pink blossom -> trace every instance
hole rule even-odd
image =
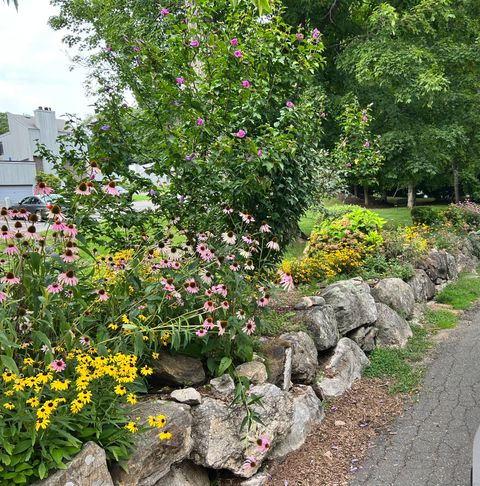
[[[263,454],[264,453],[268,451],[271,445],[270,440],[267,435],[263,435],[257,439],[257,441],[258,451]]]
[[[251,335],[255,332],[256,328],[256,325],[253,319],[248,319],[245,325],[242,329],[242,331],[249,335]]]
[[[288,291],[292,290],[294,288],[294,284],[292,275],[288,272],[281,272],[280,275],[280,281],[283,288]]]
[[[366,148],[369,148],[370,146],[370,144],[368,140],[366,140],[364,144],[365,149]]]
[[[104,301],[108,300],[109,296],[105,289],[100,289],[96,291],[97,296],[98,294],[98,298],[100,301]]]
[[[243,88],[247,89],[251,87],[251,84],[249,80],[243,80],[242,83]]]
[[[71,224],[66,225],[63,231],[73,237],[75,237],[78,233],[78,231],[74,224],[70,223]]]
[[[2,226],[2,230],[0,233],[0,239],[5,240],[5,241],[14,237],[14,232],[10,231],[6,226]]]
[[[198,284],[193,277],[185,281],[184,286],[185,291],[189,293],[195,294],[199,292],[199,288]]]
[[[288,108],[292,108],[294,107],[294,103],[292,101],[288,101],[287,100],[286,105]]]
[[[57,218],[52,225],[51,229],[54,231],[61,232],[65,230],[66,226],[61,220],[62,219]]]
[[[230,44],[233,46],[237,46],[238,44],[238,39],[236,38],[234,38],[230,40]]]
[[[304,37],[303,34],[299,33],[296,33],[295,35],[299,42],[300,40],[300,42],[303,41]]]
[[[185,84],[185,81],[183,77],[176,77],[176,83],[181,86]]]
[[[49,187],[45,184],[46,183],[42,181],[38,183],[38,184],[34,189],[34,195],[49,195],[53,192],[53,188]]]
[[[15,285],[20,284],[20,279],[13,274],[13,272],[7,272],[0,280],[1,283],[5,283],[11,285]]]
[[[190,46],[195,48],[199,46],[200,44],[199,40],[195,39],[192,39],[190,42]]]
[[[79,339],[80,344],[81,344],[86,347],[89,347],[91,343],[91,341],[89,337],[87,336],[81,336]]]
[[[203,118],[199,117],[200,118],[197,118],[196,122],[197,126],[203,126],[204,124],[205,123]]]
[[[240,217],[241,217],[243,222],[247,224],[249,224],[256,221],[255,220],[254,217],[248,213],[239,212]]]
[[[54,283],[47,286],[47,292],[48,292],[52,294],[57,294],[63,291],[63,287],[59,284],[58,283]]]
[[[267,222],[266,221],[262,221],[262,223],[260,227],[260,232],[265,233],[269,233],[271,232],[271,228]]]
[[[255,456],[250,456],[248,457],[247,457],[243,465],[243,468],[248,468],[253,469],[257,467],[257,460]]]
[[[312,32],[312,38],[316,39],[320,39],[319,38],[321,34],[320,31],[316,28],[314,28],[314,30]]]
[[[72,263],[81,258],[72,251],[73,250],[67,249],[62,256],[62,260],[66,263]]]
[[[221,306],[224,310],[228,310],[230,306],[230,303],[227,301],[222,301]]]
[[[214,293],[212,289],[211,288],[206,290],[205,291],[205,296],[210,297],[214,295]]]
[[[103,187],[103,190],[106,194],[114,196],[120,196],[120,193],[116,187],[116,182],[114,181],[109,181],[108,184]]]
[[[75,286],[77,285],[79,281],[72,270],[69,270],[69,271],[61,273],[58,277],[58,282],[65,285],[70,286]]]
[[[95,191],[95,189],[88,184],[84,182],[81,182],[75,190],[74,192],[79,195],[83,195],[86,196],[91,195],[92,190]]]
[[[167,16],[169,14],[169,10],[166,8],[162,8],[161,11],[161,15],[163,16]]]
[[[226,207],[222,209],[224,210],[222,210],[224,214],[228,214],[228,215],[233,213],[234,212],[233,208],[229,207],[229,206]]]
[[[214,322],[212,317],[210,316],[209,316],[204,320],[203,327],[206,329],[210,330],[214,328]]]
[[[220,295],[224,297],[226,297],[228,293],[228,291],[227,287],[223,284],[220,284],[214,287],[213,288],[214,293]]]
[[[280,247],[278,241],[276,237],[274,237],[266,244],[267,248],[268,248],[274,251],[279,251],[280,249]]]
[[[241,50],[235,50],[234,52],[234,56],[237,58],[242,58],[243,56],[243,54]]]
[[[66,363],[61,359],[57,359],[57,360],[52,361],[49,366],[55,371],[58,372],[64,371],[66,367]]]
[[[4,302],[8,297],[8,294],[2,291],[0,291],[0,303]]]
[[[204,337],[207,333],[207,329],[203,328],[199,329],[198,329],[195,334],[200,337]]]
[[[9,244],[8,244],[4,251],[6,254],[11,255],[18,254],[19,252],[18,248],[13,244],[11,243]]]
[[[204,303],[203,308],[208,312],[213,312],[215,309],[215,305],[213,301],[211,300],[209,300]]]
[[[243,139],[246,135],[246,131],[245,131],[242,129],[240,129],[236,134],[237,137]]]
[[[257,152],[257,156],[260,157],[264,156],[263,155],[263,150],[259,149]]]
[[[257,302],[258,306],[262,308],[268,305],[269,301],[269,298],[265,296],[262,296]]]
[[[217,321],[218,333],[219,336],[224,335],[227,325],[227,321]]]

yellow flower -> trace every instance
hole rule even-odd
[[[153,374],[153,369],[151,367],[145,366],[142,368],[141,368],[140,372],[143,376],[147,376]]]
[[[148,418],[148,422],[151,427],[155,427],[160,429],[164,427],[166,424],[166,417],[163,415],[159,415],[157,416],[149,416]]]
[[[148,320],[147,319],[147,317],[142,314],[141,314],[137,317],[142,321]]]
[[[10,402],[6,402],[4,405],[5,408],[9,410],[11,410],[15,409],[15,405],[14,404]]]
[[[17,379],[13,385],[13,389],[16,391],[23,391],[25,387],[24,381],[23,380],[19,380]]]
[[[167,440],[171,438],[172,436],[173,435],[169,432],[161,432],[159,435],[160,440]]]
[[[55,380],[51,383],[50,387],[51,385],[52,390],[57,391],[64,391],[68,389],[70,382],[71,384],[70,380],[60,381],[62,380]]]
[[[85,405],[81,402],[75,399],[71,402],[70,407],[70,409],[73,414],[75,414],[81,411],[84,406]]]
[[[111,323],[106,327],[110,328],[108,329],[117,330],[119,326],[117,325],[119,324]]]
[[[127,402],[131,404],[136,404],[137,402],[137,398],[135,394],[131,393],[130,392],[127,396]]]
[[[132,433],[136,433],[138,431],[138,427],[136,423],[132,421],[130,421],[123,427],[126,429],[130,432]]]
[[[15,380],[16,379],[16,375],[13,372],[9,371],[5,371],[2,375],[3,379],[5,383],[8,383]]]
[[[46,429],[50,423],[50,422],[48,419],[41,417],[39,419],[38,417],[35,427],[36,431],[38,431],[40,429]]]
[[[127,390],[125,386],[121,385],[117,385],[114,389],[114,390],[116,394],[121,396],[126,394],[127,392]]]
[[[86,404],[91,402],[92,394],[92,392],[90,391],[81,391],[77,396],[77,400],[83,404]]]
[[[37,374],[35,380],[38,385],[46,384],[53,379],[53,374],[49,373],[45,373],[41,372],[42,373]]]
[[[23,360],[24,365],[29,366],[30,366],[34,365],[35,361],[32,358],[28,357]]]
[[[26,400],[26,403],[30,405],[33,408],[39,407],[40,401],[38,397],[33,397],[31,398]]]
[[[130,321],[127,315],[125,314],[123,314],[122,317],[122,322],[126,324],[130,323]]]
[[[154,359],[158,359],[159,357],[159,353],[157,352],[153,352],[152,354],[152,358]]]
[[[145,335],[144,334],[143,339],[144,341],[148,341],[149,339],[149,337]]]
[[[8,390],[4,392],[5,396],[10,397],[14,395],[14,391],[12,390]]]

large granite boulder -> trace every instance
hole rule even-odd
[[[156,483],[155,486],[210,486],[210,479],[207,470],[188,461],[185,461],[177,465],[172,466],[170,472]]]
[[[374,326],[363,326],[350,332],[347,337],[354,341],[364,352],[370,352],[374,350],[376,346],[376,337],[379,330]]]
[[[476,252],[473,242],[470,238],[462,238],[459,242],[457,246],[457,253],[455,256],[458,272],[471,272],[475,271],[479,264],[479,260],[475,254]]]
[[[99,446],[93,442],[87,442],[79,453],[67,464],[65,469],[57,471],[44,480],[34,483],[35,486],[113,486],[114,484],[111,476],[107,467],[105,451]]]
[[[251,383],[256,385],[265,383],[268,377],[267,370],[265,366],[262,362],[258,361],[252,361],[250,362],[243,363],[236,367],[236,372],[238,376],[243,376],[249,379]]]
[[[452,280],[458,278],[458,271],[454,256],[443,250],[431,249],[420,263],[419,267],[425,271],[434,284],[438,285],[447,280]]]
[[[379,302],[387,305],[406,318],[412,317],[415,303],[414,293],[411,286],[399,278],[386,278],[379,281],[372,290],[372,294],[376,302]]]
[[[334,310],[333,306],[329,305],[322,306],[316,306],[307,311],[302,314],[302,321],[311,334],[313,338],[317,351],[321,352],[335,346],[340,337]]]
[[[188,405],[167,401],[153,399],[137,403],[132,413],[132,417],[141,417],[140,423],[144,424],[148,422],[148,417],[162,415],[166,416],[167,424],[164,430],[172,433],[171,439],[160,441],[159,436],[159,429],[151,428],[141,434],[135,436],[136,442],[135,447],[126,464],[128,473],[117,465],[112,468],[112,475],[116,486],[156,486],[159,480],[168,474],[172,465],[188,458],[192,449],[193,441],[191,437],[192,423],[191,409]]]
[[[374,323],[377,317],[375,302],[371,295],[369,286],[360,278],[355,278],[349,280],[337,282],[329,286],[323,291],[321,295],[328,304],[332,306],[336,317],[338,329],[341,335],[345,335],[346,333],[363,325]]]
[[[244,437],[245,431],[240,429],[245,416],[245,411],[241,405],[233,409],[223,401],[205,397],[202,404],[193,409],[193,422],[192,435],[194,443],[191,459],[197,464],[206,467],[216,469],[226,469],[241,477],[251,477],[257,472],[268,453],[258,454],[255,440],[246,441]],[[268,436],[271,442],[270,452],[281,438],[285,437],[290,428],[293,412],[293,405],[286,392],[274,385],[268,383],[250,388],[250,395],[260,397],[260,403],[254,404],[252,408],[264,425],[259,426],[260,433]],[[245,459],[251,455],[256,455],[257,461],[254,467],[244,467]]]
[[[261,348],[261,353],[263,356],[268,375],[268,382],[277,385],[286,391],[291,385],[292,353],[291,346],[289,342],[279,338],[272,339],[264,339]]]
[[[397,347],[401,347],[405,346],[412,335],[412,332],[408,322],[395,311],[385,304],[379,303],[377,305],[378,318],[375,324],[377,329],[376,342],[376,346]]]
[[[468,239],[471,244],[472,251],[473,255],[480,259],[480,232],[472,232],[468,234]]]
[[[364,368],[369,365],[369,361],[367,357],[360,347],[349,338],[344,337],[338,342],[333,355],[328,362],[325,368],[325,373],[314,386],[315,391],[322,399],[339,396],[349,389],[356,380],[360,378]]]
[[[225,374],[221,376],[211,379],[209,383],[212,389],[218,394],[227,396],[233,394],[235,390],[235,385],[234,381],[230,375]]]
[[[172,355],[165,352],[160,354],[159,359],[154,361],[153,366],[153,373],[150,379],[151,383],[162,385],[185,386],[190,386],[204,384],[206,377],[205,372],[201,361],[187,356],[179,355]]]
[[[435,294],[435,285],[423,269],[415,269],[415,276],[411,278],[408,282],[413,292],[414,298],[416,302],[425,302],[432,299]]]
[[[294,332],[286,333],[280,336],[281,339],[290,343],[292,351],[292,365],[291,378],[294,383],[303,383],[308,384],[313,383],[315,378],[318,364],[317,353],[317,349],[314,342],[310,336],[304,332],[300,331],[301,332]]]
[[[304,443],[307,437],[316,425],[317,425],[323,420],[325,416],[321,401],[318,398],[313,390],[310,386],[298,385],[293,388],[289,394],[293,403],[293,417],[290,429],[288,433],[272,451],[272,458],[281,458],[294,451],[298,450]]]

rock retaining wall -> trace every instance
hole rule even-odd
[[[412,333],[407,320],[414,315],[415,306],[433,298],[436,291],[449,280],[457,278],[459,271],[474,270],[480,262],[480,235],[472,234],[459,245],[459,252],[455,257],[444,250],[431,250],[415,271],[415,276],[407,283],[397,278],[387,278],[370,285],[359,278],[338,282],[329,286],[318,296],[304,298],[294,307],[308,332],[290,332],[276,338],[262,340],[263,352],[254,361],[237,367],[238,373],[248,377],[252,383],[248,395],[260,397],[262,403],[252,406],[262,421],[261,432],[269,437],[272,446],[265,453],[259,454],[254,439],[246,439],[240,427],[246,413],[241,406],[231,407],[235,385],[228,375],[214,379],[201,389],[185,388],[171,392],[169,401],[151,397],[139,403],[133,414],[143,417],[164,413],[173,436],[171,440],[160,442],[154,429],[138,435],[136,447],[127,464],[128,472],[117,466],[107,467],[104,450],[92,443],[87,443],[66,469],[37,484],[48,486],[207,486],[215,470],[226,470],[245,480],[242,484],[261,485],[267,483],[267,475],[258,471],[266,458],[280,459],[300,448],[310,432],[324,417],[322,400],[340,395],[352,386],[369,362],[366,353],[378,346],[403,347]],[[160,383],[179,386],[198,385],[205,381],[203,366],[190,358],[170,359],[167,355],[156,369],[155,379]],[[255,465],[244,467],[245,458],[255,454]]]

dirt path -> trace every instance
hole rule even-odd
[[[473,436],[480,425],[480,306],[473,311],[467,313],[457,328],[449,332],[447,339],[440,343],[434,353],[425,378],[418,402],[397,419],[392,429],[393,434],[379,436],[354,480],[350,482],[350,486],[470,486],[470,474]]]

